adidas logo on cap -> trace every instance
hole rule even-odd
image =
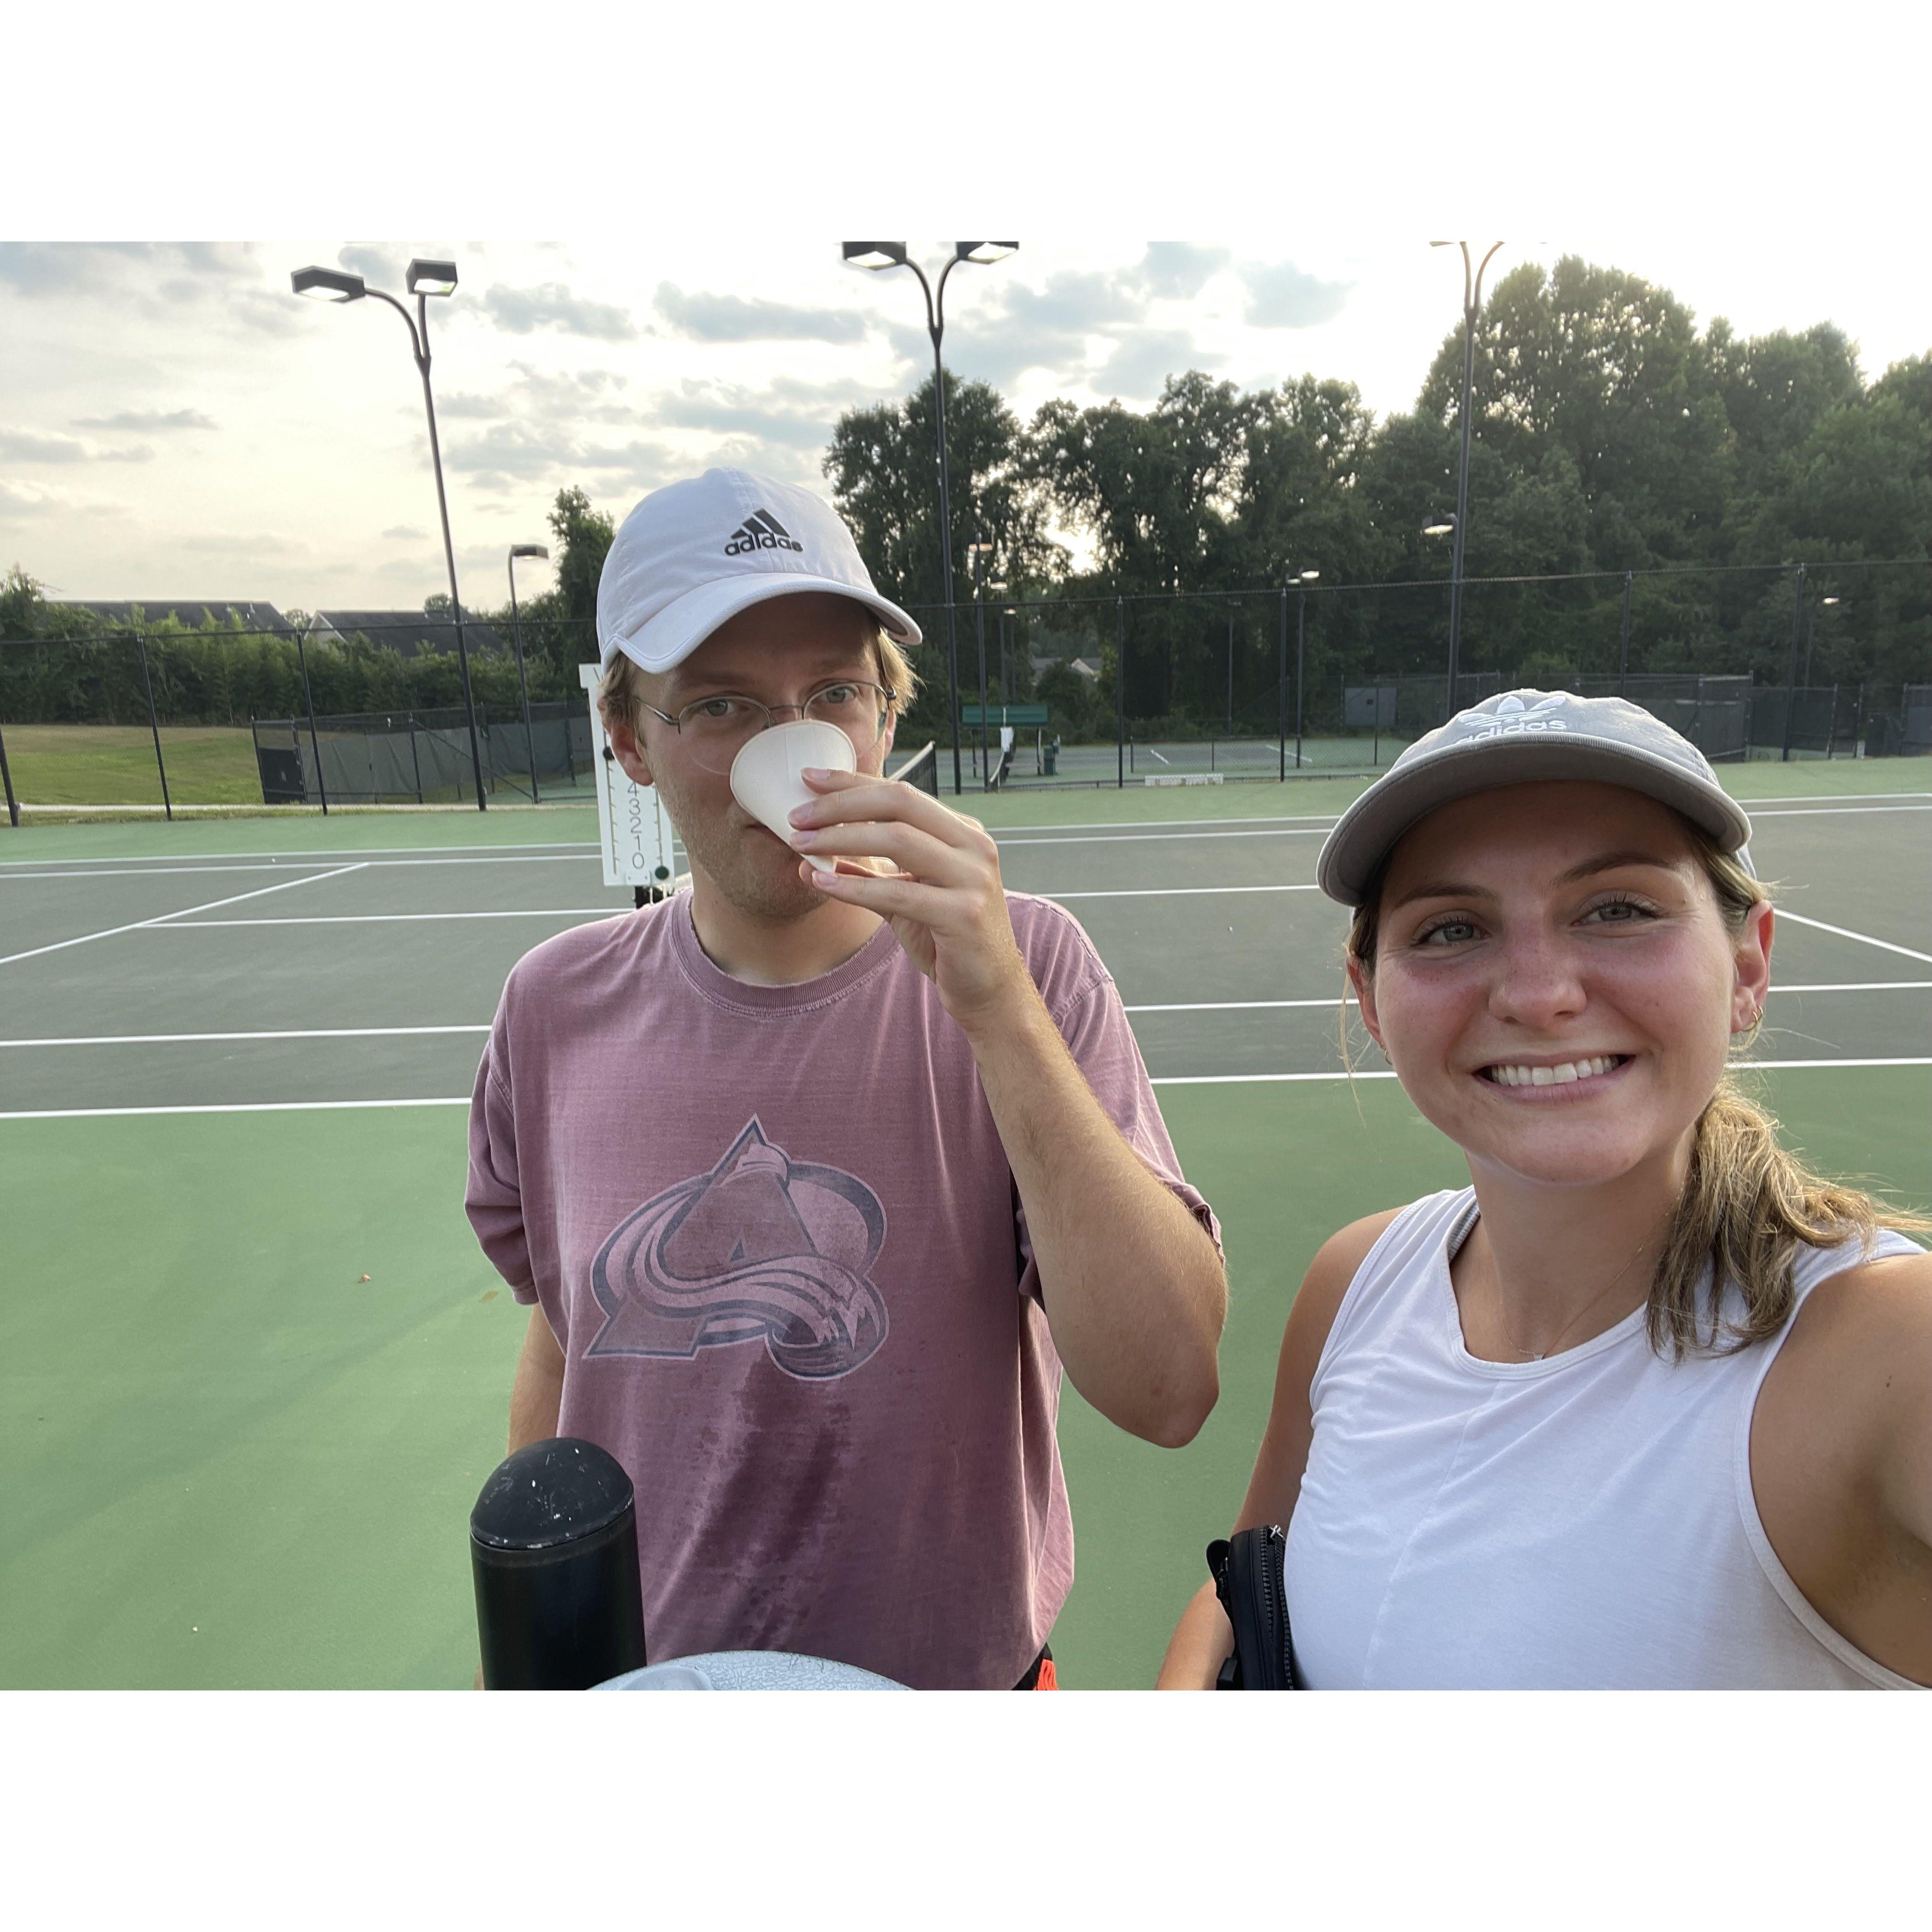
[[[768,511],[759,509],[734,532],[725,547],[724,555],[736,556],[759,550],[787,549],[797,553],[802,550],[802,545],[794,539]]]

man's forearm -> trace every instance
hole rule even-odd
[[[564,1358],[540,1307],[533,1309],[515,1373],[510,1402],[508,1454],[556,1434],[562,1389]]]
[[[1215,1354],[1226,1312],[1226,1276],[1212,1241],[1187,1208],[1138,1156],[1100,1106],[1030,982],[1000,1021],[970,1032],[983,1088],[1018,1188],[1054,1345],[1077,1390],[1102,1413],[1130,1432],[1171,1447],[1192,1439],[1219,1393]]]

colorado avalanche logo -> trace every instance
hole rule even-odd
[[[882,1346],[889,1328],[885,1304],[867,1273],[884,1246],[884,1211],[874,1192],[853,1175],[834,1168],[796,1162],[767,1139],[754,1116],[713,1169],[668,1189],[629,1215],[604,1242],[592,1267],[592,1288],[608,1318],[587,1352],[693,1358],[699,1348],[763,1340],[773,1362],[792,1376],[813,1379],[842,1376],[862,1365]]]

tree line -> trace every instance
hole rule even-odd
[[[1476,329],[1466,575],[1472,579],[1567,580],[1471,585],[1464,604],[1462,664],[1544,682],[1618,668],[1626,572],[1631,574],[1633,669],[1742,674],[1780,683],[1800,636],[1816,682],[1932,678],[1932,610],[1925,568],[1865,568],[1875,559],[1925,562],[1932,518],[1932,356],[1913,356],[1868,382],[1844,332],[1828,323],[1744,340],[1720,319],[1702,331],[1674,295],[1631,274],[1570,257],[1504,276]],[[968,543],[991,542],[1001,602],[1029,602],[1025,623],[1088,639],[1112,670],[1116,596],[1130,604],[1125,696],[1130,717],[1213,719],[1226,707],[1228,621],[1234,621],[1238,682],[1271,718],[1280,648],[1280,599],[1262,594],[1319,572],[1305,608],[1310,686],[1443,670],[1450,539],[1424,533],[1455,508],[1462,345],[1460,326],[1445,334],[1412,410],[1376,418],[1352,382],[1312,376],[1250,392],[1196,370],[1172,376],[1150,410],[1049,400],[1024,423],[990,385],[946,377],[946,422],[956,596],[969,595]],[[850,410],[838,422],[824,469],[876,580],[902,602],[930,608],[941,601],[932,380],[904,401]],[[1056,532],[1080,539],[1086,560],[1077,566]]]

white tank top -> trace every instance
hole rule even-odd
[[[1648,1345],[1642,1308],[1594,1340],[1546,1360],[1507,1364],[1477,1359],[1465,1347],[1448,1262],[1478,1216],[1473,1189],[1428,1196],[1402,1210],[1365,1258],[1341,1304],[1311,1385],[1312,1448],[1286,1540],[1287,1593],[1297,1670],[1310,1688],[1915,1688],[1834,1632],[1802,1596],[1774,1552],[1760,1522],[1749,1472],[1750,1425],[1758,1390],[1790,1328],[1730,1354],[1660,1358]],[[1888,1230],[1870,1251],[1800,1250],[1794,1273],[1799,1302],[1820,1281],[1866,1258],[1919,1250]]]

